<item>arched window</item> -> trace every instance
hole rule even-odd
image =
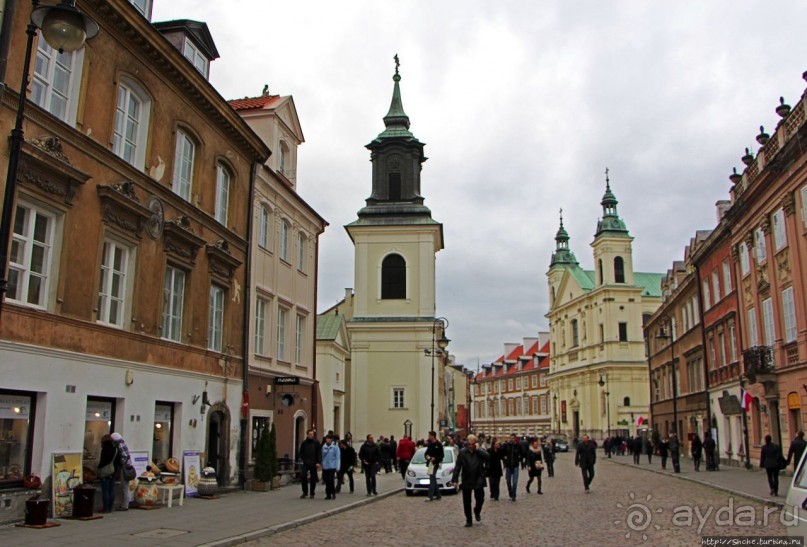
[[[630,406],[630,397],[624,397],[623,402],[623,406]]]
[[[602,259],[599,259],[598,262],[599,280],[599,284],[602,285],[603,284],[604,276]]]
[[[290,225],[284,220],[280,222],[279,247],[279,254],[281,259],[287,262],[290,262],[289,251]]]
[[[390,254],[382,261],[382,266],[381,299],[402,299],[406,298],[406,264],[404,258],[397,254]]]
[[[231,175],[229,170],[221,163],[217,163],[216,168],[217,177],[216,180],[216,192],[215,215],[216,220],[226,226],[228,219],[229,200],[231,181]]]
[[[578,320],[574,318],[571,323],[572,347],[577,347],[579,344],[579,335]]]
[[[624,261],[622,257],[617,256],[614,260],[614,275],[616,283],[625,283]]]
[[[146,153],[145,149],[147,140],[151,101],[144,88],[130,78],[122,77],[118,90],[116,107],[115,124],[113,132],[113,152],[131,164],[140,169],[144,169]]]

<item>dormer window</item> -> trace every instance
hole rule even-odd
[[[151,20],[152,6],[152,0],[129,0],[138,12],[149,20]]]
[[[200,49],[196,47],[188,37],[186,37],[184,42],[183,54],[200,73],[207,78],[209,74],[209,62]]]

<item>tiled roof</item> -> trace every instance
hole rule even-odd
[[[316,340],[335,340],[338,334],[341,323],[344,319],[343,315],[338,315],[334,313],[329,313],[317,316],[316,331]]]
[[[246,97],[242,99],[238,99],[227,101],[235,111],[243,110],[262,109],[277,106],[275,105],[281,101],[282,97],[278,95],[264,95],[257,97]]]
[[[507,355],[506,360],[508,361],[512,361],[518,359],[523,353],[523,345],[518,345]]]
[[[642,295],[645,296],[650,296],[661,297],[661,283],[665,274],[657,273],[650,273],[634,272],[634,280],[636,285],[644,289]]]

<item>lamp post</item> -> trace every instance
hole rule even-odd
[[[673,407],[673,432],[679,437],[678,426],[677,401],[677,383],[676,379],[677,373],[677,368],[675,356],[675,335],[673,331],[673,323],[671,319],[667,317],[667,325],[669,326],[670,332],[668,333],[661,329],[660,333],[655,336],[659,339],[670,339],[671,360]]]
[[[605,387],[606,404],[607,418],[607,425],[608,437],[611,438],[610,421],[610,402],[609,398],[610,394],[609,390],[607,386],[607,374],[605,375],[601,374],[598,383],[600,387]]]
[[[557,420],[558,427],[555,429],[555,433],[559,435],[559,430],[560,418],[558,414],[557,405],[557,393],[556,391],[553,395],[553,406],[554,416]],[[553,420],[553,429],[555,425],[555,420]]]
[[[746,469],[751,469],[749,447],[749,437],[747,421],[747,411],[744,403],[745,393],[745,383],[746,379],[744,375],[740,375],[739,379],[741,391],[740,390],[741,400],[742,419],[745,453],[745,465]]]
[[[434,419],[435,393],[435,357],[438,350],[441,352],[448,346],[450,340],[444,335],[449,323],[447,319],[441,317],[434,320],[432,328],[432,345],[431,350],[426,349],[425,354],[431,356],[431,410],[429,430],[436,430]],[[439,340],[436,336],[438,326],[442,332]]]
[[[92,38],[98,33],[99,27],[94,20],[80,12],[75,6],[75,0],[62,0],[61,4],[54,6],[39,6],[39,0],[32,0],[32,13],[26,31],[27,39],[15,126],[10,135],[10,141],[8,167],[0,224],[0,320],[2,316],[2,308],[8,286],[8,277],[7,273],[9,261],[8,249],[11,236],[11,227],[15,204],[16,186],[21,149],[24,139],[23,124],[26,99],[26,93],[30,78],[30,62],[34,38],[40,28],[46,42],[60,53],[74,51],[81,48],[87,40]]]

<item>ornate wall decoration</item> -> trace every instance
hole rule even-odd
[[[130,232],[138,238],[142,237],[142,230],[150,212],[138,202],[134,189],[134,183],[130,181],[123,182],[111,185],[96,185],[97,191],[101,205],[101,219],[108,224],[113,224],[122,230]]]
[[[786,215],[789,216],[794,214],[796,209],[795,200],[793,192],[786,192],[782,199],[782,207]]]
[[[760,224],[760,228],[762,231],[766,236],[770,234],[771,226],[770,218],[766,215],[762,220]]]
[[[163,232],[164,246],[165,251],[173,255],[187,266],[190,267],[194,265],[198,251],[204,243],[203,239],[193,233],[189,217],[182,215],[171,221],[164,224]]]
[[[37,193],[45,200],[55,202],[55,198],[67,205],[72,206],[78,188],[89,180],[90,176],[78,170],[71,166],[67,157],[63,154],[59,139],[55,137],[44,137],[33,141],[26,141],[22,143],[18,180],[20,184],[26,186]]]
[[[161,201],[158,197],[151,195],[146,204],[147,209],[152,212],[147,221],[146,228],[148,233],[151,238],[156,240],[162,235],[164,226],[164,209]]]
[[[43,136],[39,138],[31,139],[29,142],[52,156],[69,165],[71,164],[69,158],[65,155],[59,138],[54,136]]]
[[[789,253],[789,248],[785,248],[776,255],[777,269],[779,278],[782,282],[789,281],[791,277],[791,269]]]

